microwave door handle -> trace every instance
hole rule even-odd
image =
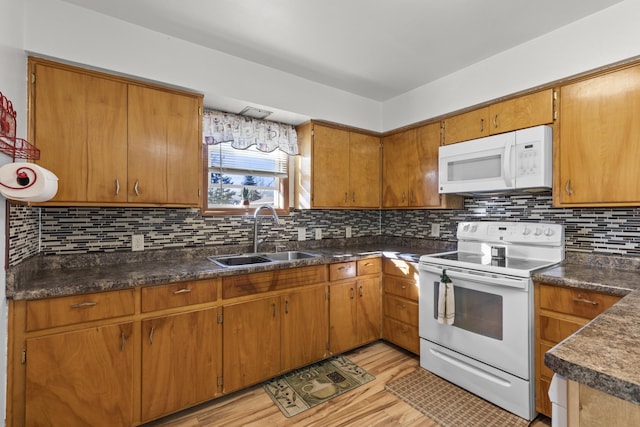
[[[511,153],[513,144],[510,141],[505,147],[503,163],[503,172],[505,183],[508,188],[513,186],[512,182],[511,159]]]

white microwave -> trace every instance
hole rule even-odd
[[[501,192],[520,190],[537,190],[550,189],[552,185],[552,129],[548,125],[530,128],[439,147],[439,193],[462,193]]]

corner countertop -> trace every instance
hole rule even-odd
[[[7,298],[18,300],[25,300],[120,289],[146,285],[166,284],[172,282],[195,280],[272,270],[357,260],[369,257],[391,256],[417,262],[419,255],[450,250],[446,243],[422,247],[405,246],[396,244],[382,245],[374,244],[313,248],[294,248],[300,250],[316,253],[319,257],[275,263],[228,267],[222,267],[209,260],[206,256],[243,253],[239,248],[223,248],[224,252],[217,252],[213,247],[195,250],[168,250],[148,251],[144,253],[112,253],[54,256],[38,256],[8,271],[6,293]]]
[[[637,264],[638,260],[610,257],[611,262],[605,261],[607,257],[602,257],[594,263],[589,263],[580,257],[576,262],[567,262],[534,275],[534,280],[546,283],[619,295],[622,299],[582,328],[547,352],[544,359],[545,364],[555,372],[569,379],[633,403],[640,404],[640,323],[640,269]]]

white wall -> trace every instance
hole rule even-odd
[[[267,67],[139,27],[56,0],[26,0],[27,10],[25,44],[26,50],[39,54],[191,89],[205,94],[205,107],[215,97],[231,98],[259,105],[287,111],[310,117],[343,123],[367,129],[379,130],[381,123],[381,103],[322,85]]]
[[[12,102],[17,114],[17,137],[26,138],[26,57],[22,48],[24,27],[23,23],[24,13],[24,0],[0,0],[0,59],[0,91]],[[6,204],[4,197],[0,196],[0,263],[0,416],[5,420],[6,406],[7,326],[7,304],[5,299],[6,275],[5,257],[6,245],[6,239],[5,232],[7,219]],[[10,157],[0,153],[0,166],[13,161]]]
[[[640,15],[640,0],[626,0],[605,10],[495,56],[426,85],[387,101],[383,105],[383,130],[390,130],[471,106],[625,59],[640,55],[640,26],[638,22]]]

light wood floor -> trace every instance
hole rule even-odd
[[[348,353],[349,358],[375,376],[375,380],[291,418],[284,417],[280,411],[259,385],[217,399],[210,402],[151,423],[145,426],[182,427],[229,426],[378,426],[406,426],[437,427],[437,424],[401,400],[384,390],[385,384],[414,370],[419,366],[419,357],[382,342],[377,342]],[[530,427],[542,427],[551,426],[548,418],[534,420]]]

